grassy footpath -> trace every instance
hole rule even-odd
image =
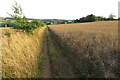
[[[43,71],[43,77],[46,78],[51,78],[49,77],[54,78],[75,78],[76,76],[74,73],[74,71],[72,67],[67,58],[68,57],[63,56],[62,50],[60,48],[57,42],[56,43],[56,39],[52,33],[51,35],[51,30],[50,32],[48,28],[46,31],[46,36],[45,41],[47,48],[43,48],[45,49],[44,52],[46,49],[47,55],[44,55],[44,59],[43,61],[45,64],[43,66],[45,70],[45,67],[49,68],[48,67],[50,68],[48,69]],[[46,60],[50,61],[46,63],[45,62]],[[45,52],[44,54],[46,54]]]

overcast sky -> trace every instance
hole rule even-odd
[[[49,19],[77,19],[85,16],[91,14],[95,14],[96,16],[100,16],[109,17],[107,16],[112,13],[117,16],[116,17],[117,19],[118,15],[118,3],[120,0],[16,0],[21,6],[23,10],[23,11],[28,18],[32,18]],[[14,0],[0,0],[0,17],[5,17],[10,16],[7,13],[7,12],[12,13],[12,11],[10,7],[14,4]]]

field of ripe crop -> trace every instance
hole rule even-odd
[[[120,77],[120,72],[118,72],[119,67],[118,66],[118,52],[119,54],[118,47],[118,21],[102,21],[100,22],[80,23],[69,24],[53,25],[48,25],[48,27],[43,27],[38,29],[34,31],[35,35],[29,35],[20,31],[14,30],[16,29],[6,28],[2,28],[2,32],[1,30],[2,36],[2,66],[2,77],[5,78],[57,78],[113,78]]]
[[[55,34],[57,38],[60,43],[61,44],[57,46],[62,46],[60,50],[64,51],[64,56],[68,57],[69,61],[72,65],[74,69],[76,74],[80,76],[78,77],[106,77],[104,78],[111,77],[118,77],[120,73],[118,71],[118,21],[103,21],[99,22],[81,23],[72,24],[54,25],[49,25],[49,27],[50,31]]]

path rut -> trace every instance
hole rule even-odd
[[[73,69],[72,65],[69,61],[68,58],[63,55],[62,51],[59,47],[58,43],[55,41],[54,42],[54,38],[49,35],[51,35],[47,27],[46,33],[44,49],[45,49],[44,54],[45,59],[44,62],[44,67],[43,78],[75,78],[76,76]]]

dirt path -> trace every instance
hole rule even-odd
[[[45,48],[44,55],[44,59],[45,57],[44,64],[44,69],[43,78],[75,78],[76,76],[75,74],[72,66],[68,60],[67,57],[63,56],[62,51],[59,47],[59,45],[55,42],[53,37],[49,36],[51,35],[49,31],[47,29],[46,34],[45,43],[44,50]]]
[[[44,68],[43,72],[44,70],[43,74],[43,78],[51,78],[51,76],[50,63],[48,53],[48,40],[47,42],[48,35],[47,37],[48,31],[46,31],[46,34],[44,44],[44,66],[43,70]]]

